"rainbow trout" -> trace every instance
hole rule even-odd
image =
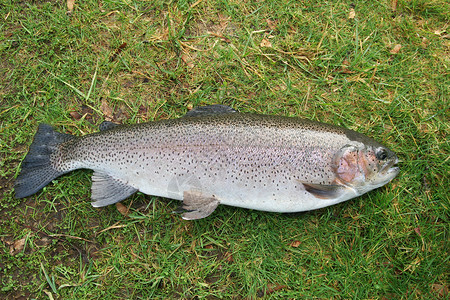
[[[58,176],[80,168],[93,169],[91,198],[93,207],[101,207],[121,201],[138,191],[146,194],[181,200],[182,217],[187,220],[208,217],[219,204],[273,212],[296,212],[312,210],[332,205],[361,195],[391,181],[399,172],[397,156],[385,146],[366,136],[351,130],[309,120],[287,117],[240,113],[227,106],[213,105],[195,108],[181,118],[124,126],[105,121],[100,127],[100,132],[78,137],[57,132],[49,125],[41,124],[21,166],[21,171],[15,183],[15,194],[17,198],[27,197],[37,192]]]

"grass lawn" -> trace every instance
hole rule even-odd
[[[189,1],[77,0],[70,14],[65,1],[1,0],[0,9],[0,299],[139,299],[162,298],[253,299],[257,298],[326,299],[448,299],[450,265],[449,188],[449,106],[450,4],[444,0],[326,1],[267,1],[207,0]],[[221,206],[209,218],[187,222],[173,212],[180,202],[137,193],[117,206],[94,208],[90,205],[90,171],[80,170],[59,178],[38,193],[25,199],[14,199],[13,183],[39,123],[51,123],[58,131],[78,135],[96,132],[101,121],[108,120],[128,124],[182,116],[192,107],[217,103],[229,105],[240,111],[303,117],[351,128],[381,141],[397,153],[400,159],[401,174],[388,185],[345,203],[306,213],[278,214]]]

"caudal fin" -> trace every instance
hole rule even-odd
[[[76,137],[70,135],[56,132],[51,125],[44,124],[40,124],[30,147],[29,151],[21,165],[21,171],[15,182],[15,198],[23,198],[32,195],[40,190],[54,179],[67,172],[62,172],[55,169],[51,164],[50,158],[53,152],[58,149],[58,145]]]

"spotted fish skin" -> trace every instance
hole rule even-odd
[[[264,115],[239,113],[225,106],[209,106],[198,108],[183,118],[158,121],[128,126],[106,126],[102,131],[80,137],[58,134],[46,125],[39,130],[27,156],[36,152],[36,144],[42,146],[42,133],[59,137],[49,144],[47,168],[54,170],[53,178],[79,168],[94,169],[92,192],[93,205],[97,207],[121,201],[137,191],[152,195],[170,198],[184,201],[185,219],[195,219],[207,216],[220,204],[274,212],[295,212],[316,209],[348,200],[387,183],[398,174],[397,157],[392,151],[369,137],[347,129],[304,119]],[[16,196],[25,197],[38,191],[44,183],[37,184],[31,189],[25,183],[29,178],[26,163],[34,158],[26,159],[16,183]]]

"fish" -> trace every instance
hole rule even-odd
[[[58,132],[49,124],[40,124],[27,154],[21,164],[21,170],[15,182],[15,198],[23,198],[35,194],[57,177],[77,169],[93,169],[91,192],[92,206],[101,207],[120,202],[136,192],[183,201],[178,210],[184,220],[194,220],[210,216],[219,204],[269,212],[289,213],[315,210],[342,202],[359,196],[388,183],[399,173],[398,158],[393,151],[371,138],[352,130],[311,120],[293,117],[247,113],[241,113],[228,106],[216,104],[194,108],[181,118],[160,120],[132,125],[120,125],[106,121],[99,126],[100,131],[80,137]]]

